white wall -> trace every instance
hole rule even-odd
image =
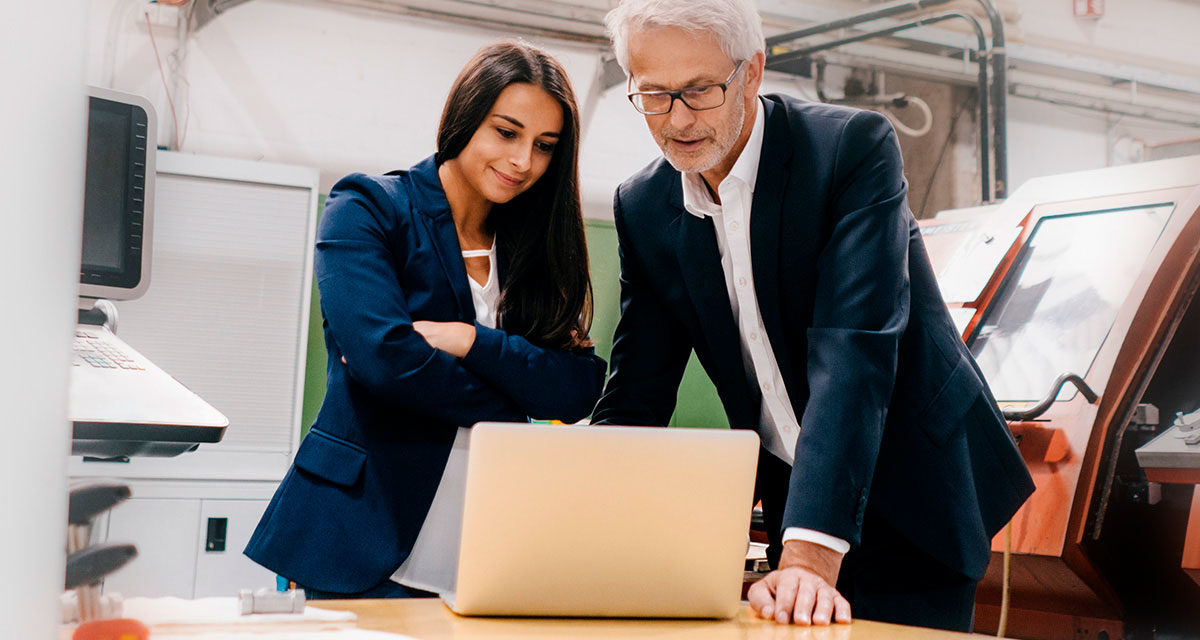
[[[1200,4],[1194,0],[1112,0],[1106,3],[1105,15],[1097,19],[1075,18],[1070,0],[1010,0],[1006,3],[1016,9],[1009,15],[1011,27],[1007,31],[1012,41],[1077,53],[1116,62],[1162,68],[1161,70],[1195,77],[1200,76],[1200,59],[1197,55],[1195,32],[1200,26]]]
[[[509,34],[402,16],[348,8],[310,0],[256,0],[233,9],[204,27],[189,43],[186,62],[187,94],[177,105],[184,151],[290,163],[321,168],[324,190],[340,176],[353,171],[379,172],[409,166],[433,151],[438,118],[448,89],[461,67],[478,48]],[[159,108],[160,141],[172,140],[172,119],[142,13],[145,4],[139,0],[93,0],[98,16],[113,16],[118,27],[93,19],[89,82],[106,84],[103,40],[112,30],[117,34],[113,87],[149,96]],[[536,41],[556,55],[570,74],[580,101],[585,102],[597,64],[597,47],[569,43]],[[169,67],[177,42],[173,26],[154,29],[163,64]],[[175,8],[156,7],[162,22],[173,25]]]
[[[635,111],[625,95],[625,84],[608,89],[600,96],[585,130],[585,137],[581,146],[580,171],[585,215],[594,218],[611,218],[611,207],[614,189],[622,181],[660,155],[659,149],[646,128],[643,117]]]
[[[186,78],[178,108],[183,151],[315,166],[321,170],[323,191],[339,177],[351,171],[377,172],[406,167],[433,151],[436,126],[445,95],[461,65],[482,45],[513,34],[426,19],[349,8],[315,0],[253,0],[219,17],[190,39],[183,71]],[[1066,47],[1111,46],[1125,56],[1132,46],[1150,63],[1187,67],[1179,45],[1193,36],[1187,22],[1200,23],[1200,4],[1168,0],[1141,0],[1135,12],[1120,3],[1109,3],[1109,16],[1098,21],[1080,21],[1070,16],[1069,2],[1002,1],[1013,24],[1014,39]],[[1198,131],[1155,125],[1143,127],[1131,119],[1108,123],[1104,115],[1014,97],[1010,101],[1010,192],[1031,176],[1103,166],[1123,160],[1111,150],[1122,136],[1158,140],[1196,136]],[[175,9],[134,0],[91,0],[88,81],[149,96],[159,108],[162,140],[171,140],[172,119],[142,13],[149,6],[154,33],[169,82],[175,62]],[[581,168],[586,214],[607,218],[612,188],[659,153],[618,86],[597,97],[590,123],[585,123]],[[589,100],[600,49],[592,45],[530,37],[563,60],[582,104]],[[811,83],[774,78],[766,88],[797,93]],[[1155,38],[1141,35],[1153,24]]]
[[[1010,194],[1028,179],[1040,176],[1097,168],[1107,166],[1107,127],[1104,114],[1048,104],[1010,96],[1008,103],[1009,119],[1008,140]]]
[[[1095,111],[1010,96],[1008,103],[1009,113],[1009,156],[1010,194],[1029,178],[1138,162],[1146,159],[1141,144],[1182,140],[1200,137],[1200,129],[1146,121],[1134,118],[1110,115]]]

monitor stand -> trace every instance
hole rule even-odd
[[[119,315],[117,307],[112,301],[105,299],[80,298],[78,309],[78,324],[103,326],[113,333],[117,332]]]

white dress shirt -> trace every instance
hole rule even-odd
[[[758,431],[765,449],[790,465],[794,463],[794,454],[800,428],[764,327],[755,292],[750,240],[750,217],[765,128],[763,107],[760,99],[756,101],[756,111],[752,131],[746,145],[729,173],[716,188],[721,204],[714,203],[700,173],[681,173],[684,208],[694,216],[712,219],[730,304],[739,332],[741,351],[746,376],[758,386],[762,399]],[[848,541],[814,530],[790,527],[785,530],[783,541],[804,540],[817,543],[842,553],[850,550]]]
[[[432,503],[408,557],[391,577],[391,580],[412,588],[442,594],[454,591],[456,581],[464,496],[466,467],[470,433],[470,428],[459,427]],[[468,276],[468,280],[477,322],[481,325],[493,329],[496,325],[496,312],[500,294],[497,269],[496,248],[494,240],[491,250],[462,251],[464,258],[489,257],[489,272],[487,281],[481,285]]]

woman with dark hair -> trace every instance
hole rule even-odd
[[[253,560],[307,589],[309,597],[405,597],[450,589],[455,573],[469,427],[479,421],[580,420],[590,413],[601,391],[606,363],[591,352],[591,291],[577,177],[579,122],[574,94],[563,68],[545,52],[518,41],[485,46],[465,67],[453,85],[441,116],[437,153],[407,170],[376,177],[353,173],[332,189],[318,233],[315,262],[328,354],[326,397],[316,420],[245,550]]]

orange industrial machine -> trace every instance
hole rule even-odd
[[[1200,406],[1200,359],[1174,355],[1176,330],[1199,312],[1188,308],[1200,281],[1200,164],[1199,156],[1034,179],[1000,205],[955,213],[922,223],[944,294],[962,333],[1005,412],[1038,489],[1011,522],[1011,595],[1007,634],[1023,638],[1120,638],[1153,616],[1133,582],[1146,581],[1145,567],[1158,567],[1158,557],[1175,557],[1174,564],[1149,577],[1158,582],[1141,588],[1195,589],[1189,597],[1200,603],[1200,586],[1176,578],[1185,575],[1179,561],[1182,528],[1120,506],[1130,501],[1161,512],[1177,509],[1179,491],[1192,491],[1182,484],[1169,501],[1152,504],[1162,493],[1132,464],[1132,448],[1170,425],[1175,412]],[[995,633],[1000,615],[1004,533],[993,541],[994,560],[978,591],[976,631]],[[1158,372],[1171,379],[1158,382],[1165,407],[1149,405],[1147,392]],[[1200,548],[1200,530],[1191,539]],[[1200,529],[1200,512],[1192,524]]]

